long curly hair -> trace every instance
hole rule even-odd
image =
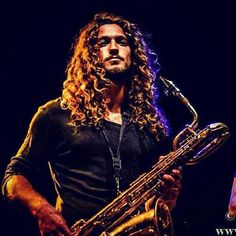
[[[130,122],[136,123],[141,130],[147,128],[158,140],[163,136],[167,136],[167,127],[165,119],[158,108],[156,103],[157,99],[157,92],[155,86],[155,81],[159,68],[156,55],[148,46],[141,31],[137,25],[130,22],[119,16],[115,16],[109,13],[100,13],[95,15],[93,20],[86,25],[80,32],[75,42],[73,50],[73,54],[67,67],[67,79],[63,82],[62,100],[61,105],[63,109],[70,109],[71,115],[70,124],[78,128],[84,126],[90,126],[99,127],[101,119],[108,115],[108,107],[109,99],[106,95],[111,85],[111,81],[105,76],[105,71],[99,60],[97,41],[99,26],[106,24],[117,24],[122,28],[128,40],[131,51],[131,67],[132,69],[130,87],[128,97],[128,105],[130,112]]]

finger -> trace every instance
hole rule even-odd
[[[178,166],[177,170],[178,169],[181,173],[183,171],[183,167],[182,166]]]
[[[43,236],[44,236],[44,230],[40,229],[40,235]]]
[[[45,229],[41,223],[40,221],[39,223],[39,228],[40,234],[41,236],[45,236],[46,234],[46,233]]]
[[[171,174],[174,178],[176,180],[182,181],[182,174],[179,170],[175,169],[173,169]]]
[[[67,236],[72,236],[72,234],[69,229],[65,229],[65,233],[62,235]]]
[[[57,236],[63,236],[66,235],[60,232],[58,232]]]
[[[164,174],[163,176],[163,180],[165,184],[170,185],[172,185],[175,181],[174,177],[168,174]]]
[[[176,189],[181,190],[182,186],[181,182],[178,178],[176,181],[176,178],[175,180],[173,176],[169,175],[164,175],[163,178],[163,183],[162,181],[161,186],[165,189],[174,188],[178,188]]]
[[[165,159],[165,156],[160,156],[159,159],[159,161],[161,161]]]
[[[169,192],[173,192],[171,193],[175,194],[179,195],[180,191],[181,190],[177,187],[172,187],[174,188],[170,188],[169,191]]]
[[[72,236],[72,234],[66,224],[63,224],[62,226],[61,224],[60,233],[62,233],[62,235],[68,236]]]
[[[182,180],[180,179],[182,179],[182,175],[181,171],[177,169],[173,169],[170,174],[166,174],[162,177],[168,181]]]
[[[177,169],[173,169],[172,172],[172,174],[176,176],[181,177],[182,175],[181,171]]]

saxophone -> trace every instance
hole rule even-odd
[[[198,115],[187,99],[174,84],[173,82],[168,80],[161,76],[160,79],[163,83],[165,88],[165,93],[176,97],[189,109],[193,117],[192,123],[186,126],[173,140],[173,150],[152,167],[150,171],[142,174],[139,178],[132,183],[128,189],[117,196],[114,200],[95,215],[86,221],[82,219],[78,220],[71,228],[72,236],[79,236],[95,235],[106,236],[115,236],[128,235],[132,236],[141,235],[146,235],[169,236],[173,235],[173,230],[171,218],[169,210],[164,201],[160,198],[162,194],[161,188],[162,176],[165,174],[170,174],[172,169],[182,166],[195,164],[212,153],[224,143],[230,135],[228,127],[222,123],[213,123],[201,130],[197,130],[198,124]],[[134,212],[149,199],[155,196],[158,199],[153,209],[137,215],[133,217]]]

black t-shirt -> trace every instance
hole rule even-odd
[[[45,105],[40,107],[32,120],[25,140],[18,152],[11,160],[10,164],[8,165],[3,183],[3,191],[7,178],[15,174],[20,174],[25,176],[33,183],[35,179],[40,179],[44,174],[43,172],[45,165],[49,164],[52,176],[58,196],[57,208],[62,214],[70,225],[80,218],[86,219],[90,217],[116,197],[116,188],[113,173],[112,159],[104,136],[101,130],[93,127],[83,127],[76,133],[72,127],[68,125],[70,114],[69,110],[63,110],[60,106],[60,98],[49,102]],[[152,164],[156,162],[163,148],[148,131],[141,132],[137,126],[129,122],[125,128],[120,150],[120,155],[122,163],[120,189],[123,190],[142,173],[150,168]],[[115,153],[119,141],[120,125],[103,119],[102,126],[106,133],[110,143],[111,148]]]

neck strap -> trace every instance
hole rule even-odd
[[[105,130],[103,129],[102,128],[102,132],[105,138],[110,154],[112,158],[113,169],[115,182],[116,185],[117,195],[120,193],[120,187],[121,171],[122,165],[120,155],[120,149],[122,141],[124,135],[124,131],[127,125],[127,119],[123,117],[122,118],[122,124],[120,129],[119,140],[118,146],[116,152],[114,153],[112,149],[107,135]]]

